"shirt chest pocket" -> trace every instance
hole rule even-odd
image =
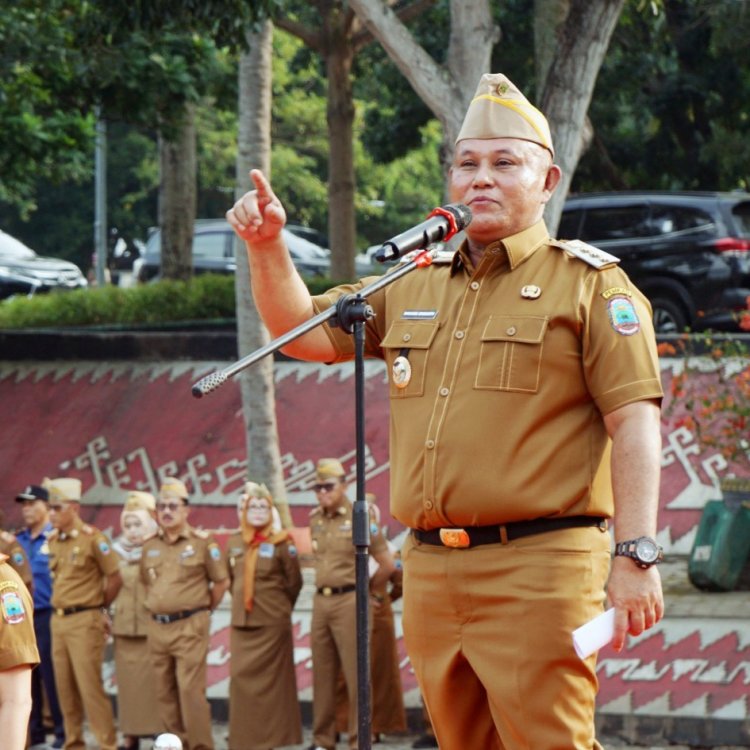
[[[534,393],[538,392],[542,357],[543,344],[548,322],[548,317],[508,315],[492,315],[488,320],[481,335],[479,360],[474,388],[492,390]]]
[[[402,398],[424,396],[425,376],[435,336],[440,326],[437,321],[398,320],[393,323],[381,342],[389,370],[390,398]]]

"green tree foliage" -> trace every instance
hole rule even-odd
[[[629,4],[624,12],[599,77],[590,115],[596,134],[595,145],[582,160],[573,182],[575,190],[641,188],[666,189],[721,189],[748,188],[750,180],[750,123],[746,104],[750,91],[750,77],[747,63],[750,40],[750,3],[743,0],[665,0],[658,6],[648,3]]]

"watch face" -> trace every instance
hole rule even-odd
[[[655,542],[649,538],[641,538],[637,540],[635,551],[636,556],[641,562],[648,563],[653,563],[658,559],[659,549]]]

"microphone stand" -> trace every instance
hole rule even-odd
[[[369,512],[365,496],[365,416],[364,359],[365,323],[374,317],[374,312],[366,300],[369,295],[387,286],[416,269],[429,266],[437,254],[437,250],[422,250],[416,257],[362,288],[358,293],[342,296],[336,304],[231,365],[205,377],[192,386],[192,393],[197,399],[215,390],[231,377],[330,319],[331,324],[354,336],[355,350],[355,429],[356,451],[356,500],[353,505],[353,544],[355,548],[356,628],[357,648],[357,697],[359,750],[371,750],[370,649],[368,628],[369,590],[369,555],[370,533]]]

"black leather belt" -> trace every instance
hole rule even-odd
[[[152,619],[157,622],[163,624],[167,624],[187,618],[199,612],[208,610],[208,607],[201,607],[196,609],[184,610],[179,612],[167,614],[152,614]]]
[[[504,543],[523,537],[561,529],[581,527],[598,527],[603,531],[608,528],[607,519],[593,516],[571,516],[556,518],[540,518],[535,520],[511,522],[501,525],[494,525],[459,528],[444,528],[425,531],[413,529],[412,533],[418,541],[426,544],[456,548],[465,548],[488,544]]]
[[[91,606],[74,606],[63,608],[55,608],[55,614],[61,616],[65,616],[81,612],[86,611],[97,609],[102,609],[102,605],[95,605]]]
[[[350,592],[354,591],[356,587],[353,583],[349,585],[347,585],[336,587],[330,587],[326,586],[317,588],[317,593],[325,596],[329,596],[341,594]]]

